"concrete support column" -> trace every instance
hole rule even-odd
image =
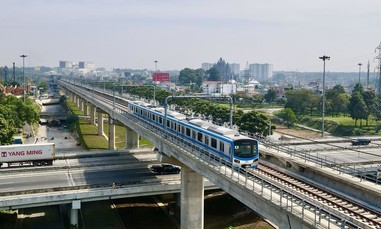
[[[80,97],[76,96],[76,106],[79,107],[80,107]]]
[[[87,116],[88,114],[88,105],[87,101],[84,100],[83,107],[84,115]]]
[[[181,172],[181,209],[180,213],[181,215],[180,219],[181,229],[204,229],[204,180],[202,176],[197,173],[186,166],[183,166]]]
[[[103,136],[103,113],[99,111],[98,112],[98,134],[99,136]]]
[[[139,148],[139,134],[130,128],[126,126],[126,149],[137,148]]]
[[[76,95],[73,93],[71,93],[72,97],[71,95],[72,101],[75,105],[76,101]]]
[[[108,138],[109,148],[110,150],[114,150],[116,149],[115,144],[115,127],[114,120],[109,116],[108,120],[109,126],[109,134]]]
[[[79,110],[83,112],[84,110],[84,104],[85,100],[81,98],[79,100]]]
[[[76,200],[72,201],[72,206],[70,214],[70,224],[76,227],[77,228],[79,227],[78,218],[78,210],[79,210],[81,206],[81,202],[79,200]]]
[[[95,121],[96,109],[94,105],[93,104],[89,104],[90,108],[90,121],[92,125],[95,125]]]

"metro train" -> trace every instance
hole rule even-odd
[[[128,101],[128,111],[136,117],[143,120],[165,129],[170,132],[210,152],[219,157],[223,158],[232,164],[233,167],[254,168],[258,167],[259,150],[258,148],[259,144],[257,140],[245,136],[240,134],[235,130],[216,125],[198,118],[188,118],[184,115],[175,111],[167,110],[166,125],[164,127],[164,108],[158,108],[152,107],[148,104],[140,101]]]

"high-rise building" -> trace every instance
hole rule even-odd
[[[272,77],[273,68],[272,64],[260,64],[256,63],[254,64],[250,64],[249,67],[251,76],[255,79],[259,81],[267,80],[268,78]]]
[[[202,69],[206,71],[212,68],[214,65],[213,63],[202,63],[201,66]]]
[[[234,75],[239,75],[240,71],[240,64],[235,63],[231,63],[230,65],[229,63],[229,67],[231,71]]]
[[[95,66],[93,62],[85,61],[80,61],[79,64],[79,69],[94,70],[95,70]]]
[[[73,68],[74,64],[73,61],[59,61],[59,68]]]

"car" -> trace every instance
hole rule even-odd
[[[22,137],[23,136],[17,136],[13,137],[13,139],[12,144],[23,144]]]
[[[352,145],[369,145],[371,142],[371,140],[367,139],[354,139],[351,141]]]
[[[179,174],[181,170],[179,167],[173,165],[167,164],[162,164],[158,165],[152,165],[150,168],[151,171],[156,174]]]

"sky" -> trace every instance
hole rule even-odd
[[[381,43],[381,0],[206,0],[0,0],[1,5],[0,22],[0,66],[12,66],[13,61],[18,66],[22,66],[22,54],[26,54],[25,67],[39,66],[58,67],[59,60],[82,61],[92,61],[97,67],[114,68],[155,69],[155,59],[159,70],[180,70],[187,67],[195,69],[201,67],[202,62],[215,63],[221,57],[229,63],[239,63],[242,71],[248,63],[271,63],[274,71],[322,72],[324,62],[318,58],[324,55],[330,56],[330,60],[326,62],[326,71],[337,72],[359,72],[358,63],[362,63],[364,70],[369,59],[372,72],[377,65],[375,48]]]

